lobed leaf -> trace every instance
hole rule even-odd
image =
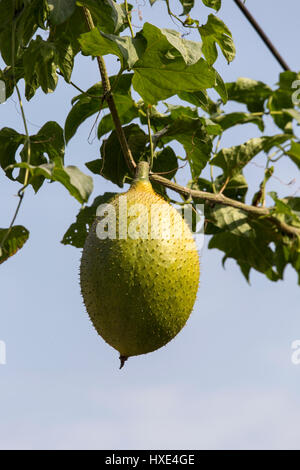
[[[203,43],[202,47],[203,53],[208,63],[211,65],[216,61],[218,54],[216,46],[218,44],[228,63],[229,63],[234,59],[236,52],[233,40],[232,39],[232,35],[230,31],[223,21],[214,15],[210,14],[206,24],[199,27],[198,30],[201,36]]]

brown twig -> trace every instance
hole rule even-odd
[[[190,189],[173,182],[156,174],[150,173],[150,179],[184,196],[202,200],[217,204],[233,207],[258,217],[265,217],[271,221],[276,225],[284,232],[290,236],[300,236],[300,228],[289,225],[281,221],[272,215],[271,209],[263,207],[257,207],[245,204],[239,201],[231,199],[221,194],[216,194],[203,191]]]
[[[219,194],[222,194],[226,188],[227,184],[228,185],[230,179],[228,176],[225,180],[225,181],[222,187],[219,192]]]
[[[97,56],[97,60],[102,82],[103,92],[112,116],[118,138],[128,167],[133,174],[136,166],[136,165],[126,139],[126,138],[116,107],[111,90],[111,87],[104,60],[101,56]],[[92,30],[95,26],[91,15],[89,10],[85,7],[83,7],[84,12],[86,20],[89,30]]]
[[[238,7],[242,12],[254,28],[273,55],[285,71],[289,71],[290,69],[289,67],[271,41],[260,26],[247,8],[241,0],[234,0],[234,1]]]

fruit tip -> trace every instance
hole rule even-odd
[[[128,356],[126,356],[120,355],[119,357],[120,361],[120,365],[119,369],[122,369],[126,361],[128,360]]]

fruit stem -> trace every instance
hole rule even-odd
[[[120,355],[119,360],[120,358],[120,365],[119,369],[123,369],[122,368],[127,360],[128,358],[128,356],[124,356]]]
[[[149,163],[145,161],[142,161],[137,164],[135,176],[135,181],[149,181]]]

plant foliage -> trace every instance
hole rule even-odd
[[[112,55],[120,62],[120,73],[110,77],[114,100],[125,135],[135,161],[149,158],[150,149],[147,125],[149,116],[155,152],[152,171],[173,180],[184,159],[191,170],[186,187],[215,195],[215,202],[194,194],[192,203],[204,202],[206,219],[205,229],[210,238],[208,247],[223,251],[223,263],[228,258],[235,259],[247,281],[253,268],[274,282],[283,278],[285,268],[289,263],[298,273],[300,284],[300,198],[292,194],[280,197],[271,189],[277,161],[282,158],[292,161],[296,172],[300,167],[300,142],[295,130],[300,121],[300,113],[293,83],[300,79],[300,73],[288,71],[281,73],[275,87],[250,78],[238,78],[236,82],[226,83],[214,67],[219,51],[229,64],[235,57],[235,47],[231,31],[219,16],[222,0],[202,0],[203,7],[209,8],[206,24],[193,17],[194,0],[149,1],[153,8],[160,7],[189,30],[193,28],[202,42],[193,40],[173,29],[160,28],[146,21],[133,38],[129,31],[131,7],[114,0],[0,0],[0,52],[5,65],[0,72],[0,79],[5,85],[7,100],[16,92],[19,82],[24,83],[26,100],[34,99],[38,88],[45,93],[55,92],[59,79],[70,84],[77,53],[92,57]],[[120,187],[131,178],[118,138],[103,87],[101,80],[87,90],[75,95],[67,112],[63,130],[56,122],[46,122],[35,135],[22,134],[8,127],[0,129],[0,164],[5,176],[19,184],[22,196],[29,185],[37,192],[46,180],[58,182],[82,205],[76,219],[63,236],[62,243],[82,247],[99,203],[108,200],[112,193],[97,196],[91,205],[86,205],[93,190],[93,178],[75,166],[64,166],[64,145],[72,139],[83,122],[103,110],[98,124],[99,158],[85,163],[86,171],[98,178],[103,177]],[[0,230],[1,262],[5,261],[24,245],[30,233],[22,225]],[[222,135],[235,126],[252,124],[257,136],[230,147],[222,147]],[[258,154],[261,162],[261,180],[257,187],[249,188],[244,171]],[[266,120],[272,120],[277,129],[275,135],[264,135]],[[84,8],[90,11],[95,27],[90,30],[85,21]],[[168,199],[165,187],[155,182],[155,189]],[[176,155],[174,143],[180,143],[183,155]],[[220,203],[217,197],[221,192],[227,200]],[[172,11],[180,7],[180,17]],[[212,178],[204,178],[208,168]],[[226,102],[232,103],[228,113]]]

